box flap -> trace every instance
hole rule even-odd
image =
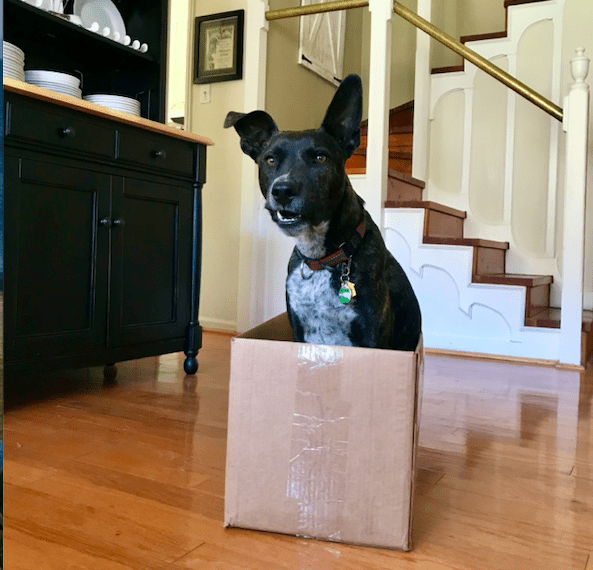
[[[243,338],[269,340],[288,341],[294,341],[294,336],[289,322],[287,313],[285,312],[242,334],[235,338]]]

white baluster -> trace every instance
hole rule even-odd
[[[585,230],[585,204],[588,146],[589,104],[589,85],[585,82],[589,69],[589,59],[584,54],[585,48],[576,49],[577,56],[571,62],[571,73],[574,81],[564,102],[564,118],[563,125],[566,132],[565,203],[564,209],[562,287],[562,302],[560,350],[559,359],[562,364],[581,365],[581,351]]]

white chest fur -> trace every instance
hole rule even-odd
[[[310,272],[307,267],[305,270],[310,277],[306,279],[301,276],[301,266],[297,266],[288,277],[286,285],[290,307],[301,323],[303,328],[305,341],[309,343],[342,346],[352,346],[349,336],[352,323],[357,316],[353,306],[341,304],[337,293],[331,286],[329,271],[323,270]]]

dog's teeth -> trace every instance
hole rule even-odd
[[[298,216],[294,215],[290,216],[285,216],[279,211],[277,211],[277,216],[279,221],[284,222],[288,222],[296,220]]]

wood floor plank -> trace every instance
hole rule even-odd
[[[49,541],[43,541],[24,533],[19,532],[12,528],[7,528],[4,533],[4,540],[5,550],[4,565],[7,569],[14,570],[79,570],[85,568],[96,570],[135,570],[131,567],[97,556],[81,552],[73,548]]]
[[[223,527],[225,450],[231,337],[205,332],[198,376],[184,377],[182,353],[118,364],[118,385],[102,386],[101,368],[52,374],[44,392],[21,394],[17,405],[6,404],[4,429],[5,525],[6,569],[179,570],[531,570],[593,570],[593,371],[579,372],[442,357],[427,357],[415,494],[413,552],[406,553]]]
[[[19,509],[5,509],[4,520],[5,527],[17,530],[43,541],[57,544],[74,549],[85,554],[121,563],[137,570],[171,570],[175,568],[171,563],[185,553],[175,544],[171,544],[169,536],[152,528],[146,523],[138,523],[126,517],[111,513],[105,508],[97,508],[74,499],[58,499],[49,494],[19,487],[7,485],[4,490],[6,504],[18,505]]]

